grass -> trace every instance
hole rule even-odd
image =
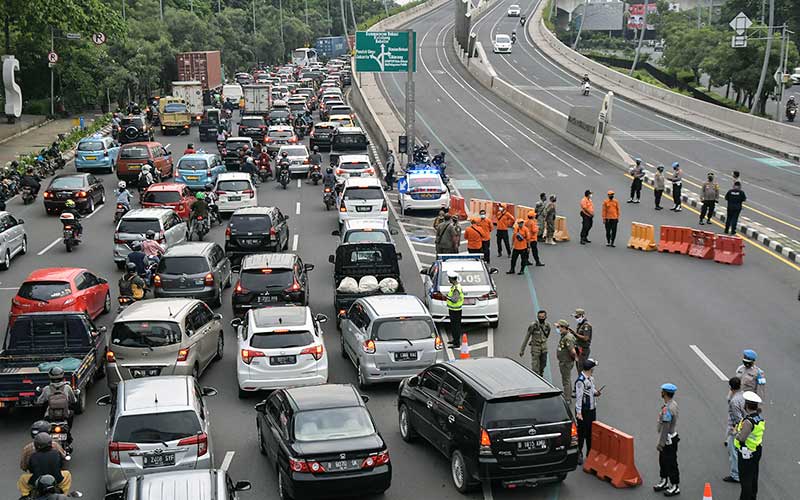
[[[388,10],[388,15],[384,12],[371,17],[358,25],[358,29],[362,31],[366,30],[370,27],[382,20],[422,4],[429,0],[416,0],[403,5]]]

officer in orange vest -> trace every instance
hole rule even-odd
[[[480,210],[479,215],[479,225],[483,228],[482,237],[482,252],[486,263],[490,264],[490,240],[492,231],[494,228],[493,222],[488,218],[485,210]]]
[[[467,242],[467,251],[471,254],[483,254],[482,243],[484,229],[479,224],[480,219],[476,217],[470,218],[471,225],[464,230],[464,237]]]
[[[582,221],[580,236],[580,244],[592,243],[588,238],[589,232],[593,224],[594,210],[593,203],[591,199],[592,192],[586,189],[585,194],[580,203],[580,213]]]
[[[512,238],[513,242],[513,252],[511,258],[511,267],[507,274],[514,274],[516,266],[517,259],[520,258],[521,262],[520,270],[517,274],[522,275],[528,262],[527,256],[528,244],[531,236],[527,228],[525,228],[523,219],[518,219],[514,229]]]
[[[500,204],[499,209],[499,213],[496,224],[496,236],[498,257],[502,257],[503,254],[502,249],[504,243],[506,249],[506,253],[510,256],[511,254],[511,250],[509,242],[509,229],[513,227],[514,223],[514,215],[507,211],[506,206]]]
[[[537,222],[536,213],[533,209],[527,212],[527,219],[524,224],[524,227],[528,230],[530,238],[528,242],[530,251],[537,267],[545,266],[540,260],[538,250],[538,236],[539,226]]]
[[[609,190],[607,194],[608,198],[602,202],[602,218],[604,223],[607,243],[606,246],[615,247],[614,243],[616,236],[620,213],[620,208],[618,200],[615,199],[615,194],[613,190]]]

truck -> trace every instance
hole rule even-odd
[[[41,312],[18,315],[11,318],[0,353],[0,411],[4,412],[13,407],[34,407],[40,389],[49,384],[48,371],[55,366],[61,366],[65,372],[65,380],[69,381],[73,389],[80,391],[75,412],[81,414],[86,407],[86,399],[88,386],[104,375],[106,348],[106,327],[96,327],[88,315],[82,312]]]
[[[172,84],[172,96],[178,98],[183,99],[186,103],[189,111],[193,116],[195,121],[199,121],[202,116],[204,110],[203,99],[203,89],[200,81],[174,81]]]
[[[317,57],[324,61],[344,55],[348,52],[348,41],[346,37],[343,36],[319,37],[315,43],[315,48],[317,52]]]
[[[203,91],[218,90],[223,84],[222,73],[221,55],[220,51],[199,51],[197,52],[186,52],[178,53],[176,57],[179,81],[200,81]]]
[[[271,108],[272,104],[272,86],[267,84],[253,84],[242,86],[242,90],[244,99],[244,104],[243,115],[258,115],[263,116],[267,114]]]
[[[403,294],[404,290],[399,269],[399,262],[402,258],[402,254],[396,251],[394,244],[390,242],[341,243],[337,248],[335,254],[329,255],[329,262],[334,265],[334,306],[337,313],[337,328],[340,316],[348,311],[353,302],[362,297],[383,294],[380,288],[370,291],[364,291],[340,290],[340,285],[345,278],[352,278],[358,283],[364,276],[374,276],[379,282],[385,278],[392,278],[397,281],[398,287],[390,293]]]
[[[159,102],[159,110],[161,125],[161,129],[163,134],[174,133],[179,134],[184,133],[188,134],[191,125],[193,121],[193,115],[189,111],[188,105],[184,99],[171,96],[166,97],[162,97]]]

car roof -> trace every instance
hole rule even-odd
[[[462,271],[482,271],[486,269],[482,260],[462,259],[454,259],[452,260],[438,260],[440,263],[443,270]]]
[[[213,159],[216,155],[212,153],[194,153],[190,154],[187,154],[182,156],[179,161],[185,159]]]
[[[271,307],[252,309],[249,314],[251,323],[255,328],[264,329],[286,328],[293,327],[299,327],[309,324],[311,315],[310,308],[306,306],[290,306]]]
[[[252,138],[248,137],[237,136],[233,137],[226,138],[226,142],[234,141],[237,142],[249,142],[253,143]]]
[[[164,254],[164,257],[168,256],[170,257],[199,256],[205,253],[215,246],[217,244],[208,240],[207,242],[184,242],[176,245],[170,246]]]
[[[245,115],[240,118],[242,119],[258,119],[263,120],[263,116],[259,115]]]
[[[205,500],[218,499],[218,490],[221,481],[225,476],[224,471],[211,469],[193,469],[191,470],[177,470],[137,476],[133,480],[136,485],[136,494],[135,498],[143,500]]]
[[[481,393],[485,399],[495,399],[533,393],[556,393],[561,391],[514,360],[501,357],[493,357],[491,358],[479,358],[459,359],[447,362],[446,364],[465,379],[471,382],[471,386]]]
[[[281,145],[278,152],[288,149],[302,148],[307,152],[308,152],[308,148],[303,144],[284,144],[286,145]]]
[[[275,206],[258,206],[254,207],[250,207],[242,208],[238,209],[233,212],[232,216],[243,215],[269,215],[275,210]]]
[[[350,115],[344,114],[333,114],[328,116],[328,121],[332,122],[337,120],[346,121],[352,121],[352,119]]]
[[[170,182],[163,182],[150,185],[147,189],[147,191],[157,191],[162,192],[173,191],[182,192],[186,185],[182,184]]]
[[[287,269],[291,269],[295,263],[296,255],[289,253],[262,253],[260,254],[252,254],[246,255],[242,258],[241,265],[241,270],[249,269],[270,268]]]
[[[54,181],[58,179],[69,178],[79,178],[86,179],[90,174],[85,172],[81,173],[82,172],[78,172],[76,173],[67,173],[54,176],[52,180]]]
[[[111,140],[111,137],[107,136],[101,136],[91,135],[93,136],[85,137],[79,140],[79,143],[87,142],[106,141]]]
[[[286,125],[272,125],[268,127],[268,132],[271,131],[290,131],[294,132],[294,130],[292,126]]]
[[[346,104],[333,104],[332,106],[331,104],[331,109],[339,107],[346,107],[352,109],[350,105]]]
[[[123,407],[119,410],[123,413],[136,413],[146,409],[148,414],[154,409],[161,410],[162,408],[191,407],[189,396],[193,377],[187,376],[161,376],[159,377],[149,377],[125,380],[120,381],[118,389],[120,393]]]
[[[413,295],[401,294],[394,294],[392,295],[383,295],[366,297],[361,300],[374,310],[377,316],[382,317],[403,316],[407,315],[420,316],[430,316],[429,312],[420,299]]]
[[[345,180],[345,188],[350,187],[375,187],[373,186],[381,187],[381,183],[377,178],[371,177],[358,177],[354,178],[352,177]]]
[[[349,219],[344,221],[344,231],[352,230],[375,229],[384,229],[388,230],[388,221],[385,219]]]
[[[83,272],[88,271],[83,268],[53,267],[51,268],[44,268],[36,270],[30,273],[25,280],[25,282],[32,281],[70,281]]]
[[[120,147],[123,148],[129,148],[133,146],[146,146],[150,147],[155,146],[162,146],[160,142],[150,141],[137,141],[139,142],[135,142],[124,144]]]
[[[339,134],[346,133],[354,133],[352,134],[358,133],[362,134],[364,133],[361,127],[340,127],[338,128],[338,132]]]
[[[196,299],[180,298],[155,298],[141,301],[136,301],[119,313],[115,319],[115,323],[118,321],[141,321],[146,320],[150,321],[161,320],[167,321],[172,320],[178,320],[187,313],[191,306],[200,302]]]
[[[339,155],[339,164],[346,163],[354,163],[365,162],[369,163],[370,159],[368,154],[348,154],[344,155]]]
[[[217,181],[218,182],[222,180],[250,180],[250,175],[246,173],[240,172],[225,172],[218,174]]]
[[[338,125],[327,121],[322,121],[324,122],[318,122],[314,124],[314,127],[321,127],[319,126],[326,127],[335,127]]]
[[[141,208],[139,209],[133,209],[123,215],[122,219],[148,219],[155,218],[160,219],[169,214],[173,213],[173,210],[168,208]]]
[[[364,406],[363,401],[353,386],[349,384],[327,384],[325,385],[289,388],[285,390],[286,393],[293,402],[299,411],[359,406]]]

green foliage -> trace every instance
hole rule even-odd
[[[402,5],[397,6],[388,10],[388,17],[385,11],[372,16],[363,22],[359,23],[358,28],[360,30],[365,30],[384,19],[419,5],[423,4],[426,0],[415,0]]]

